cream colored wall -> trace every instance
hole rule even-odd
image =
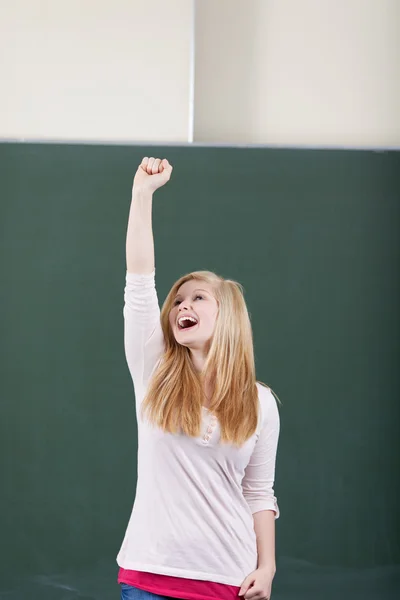
[[[400,146],[400,0],[153,0],[148,3],[136,0],[15,0],[0,4],[0,51],[1,55],[0,138],[151,142],[186,142],[192,138],[192,50],[194,7],[196,20],[194,117],[194,141],[207,142],[300,145],[381,146]]]
[[[400,0],[206,0],[198,0],[196,14],[195,140],[214,142],[302,145],[383,146],[400,145]]]
[[[187,0],[153,0],[146,2],[135,0],[14,0],[0,3],[0,53],[2,57],[0,107],[0,138],[47,139],[52,138],[72,140],[188,141],[189,95],[193,7]]]

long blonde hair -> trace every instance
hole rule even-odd
[[[160,318],[165,344],[165,351],[150,381],[147,393],[142,403],[142,417],[146,413],[149,421],[167,432],[176,433],[181,431],[192,438],[201,435],[202,413],[202,406],[205,399],[204,382],[209,381],[213,392],[208,409],[218,417],[221,429],[221,441],[241,445],[256,432],[259,416],[258,393],[256,382],[252,327],[243,292],[243,286],[238,282],[224,278],[210,271],[195,271],[180,278],[172,287],[162,306]],[[178,289],[188,280],[196,280],[206,282],[211,285],[219,308],[214,331],[203,370],[200,374],[196,372],[188,348],[179,344],[176,340],[170,325],[169,316]]]

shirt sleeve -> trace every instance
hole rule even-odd
[[[261,398],[262,418],[262,423],[259,435],[249,462],[246,468],[242,483],[243,494],[251,510],[252,514],[264,510],[273,510],[275,513],[275,519],[279,518],[280,513],[273,487],[274,485],[276,456],[280,429],[280,421],[279,414],[275,398],[270,390],[266,388],[262,388]]]
[[[143,275],[126,272],[126,284],[124,292],[124,306],[123,310],[124,320],[124,337],[125,355],[136,392],[145,388],[154,368],[164,351],[164,340],[160,320],[160,311],[155,284],[155,270],[150,274]]]

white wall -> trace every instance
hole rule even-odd
[[[0,3],[0,51],[1,57],[0,138],[170,142],[187,142],[191,137],[192,48],[194,7],[196,19],[194,119],[194,141],[297,145],[400,146],[400,0],[152,0],[148,2],[132,0],[13,0]]]
[[[190,63],[192,34],[192,3],[185,0],[152,0],[148,2],[129,0],[14,0],[0,3],[0,54],[3,58],[1,69],[0,120],[0,137],[111,140],[188,141]]]
[[[274,0],[265,16],[266,30],[262,33],[259,27],[257,38],[258,56],[264,55],[263,78],[254,108],[263,124],[260,135],[270,142],[293,143],[388,146],[400,143],[400,0],[302,0],[298,2],[291,0]],[[265,110],[265,119],[260,118]]]
[[[283,144],[354,145],[400,145],[400,0],[198,0],[196,14],[196,60],[195,139],[200,141]]]

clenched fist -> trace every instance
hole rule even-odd
[[[172,164],[171,166],[166,158],[162,160],[158,158],[149,157],[144,157],[141,164],[139,166],[134,178],[133,185],[133,189],[138,190],[147,191],[152,193],[169,181],[172,171]]]

